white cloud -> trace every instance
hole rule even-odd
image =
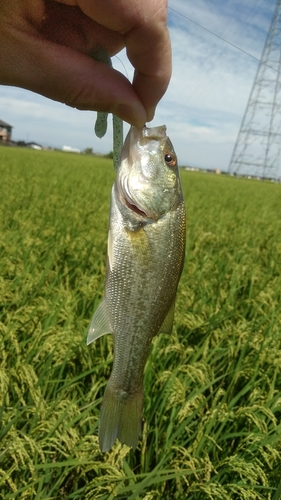
[[[227,168],[257,68],[257,61],[186,19],[185,16],[256,57],[260,57],[275,5],[275,0],[219,0],[215,3],[208,0],[197,0],[193,2],[185,0],[170,0],[169,6],[182,15],[169,10],[169,24],[173,50],[173,76],[168,90],[159,105],[152,125],[166,124],[169,135],[174,145],[181,164],[190,164],[206,168],[217,167],[223,169]],[[112,135],[111,118],[106,136],[101,140],[95,137],[93,129],[96,117],[96,113],[79,111],[21,89],[0,86],[0,118],[14,126],[13,135],[14,139],[33,140],[39,143],[62,147],[65,143],[81,150],[88,147],[104,153],[112,150]],[[113,61],[114,67],[132,79],[133,70],[123,51]]]
[[[25,90],[12,87],[0,87],[0,99],[1,119],[13,125],[13,139],[29,141],[33,140],[44,145],[49,145],[60,148],[65,144],[71,143],[72,147],[78,148],[83,150],[87,147],[91,147],[96,151],[107,153],[112,149],[112,132],[111,119],[108,120],[108,131],[105,138],[102,141],[95,136],[94,127],[97,113],[88,111],[79,111],[73,108],[68,107],[60,103],[47,99]]]
[[[170,86],[158,109],[158,116],[167,122],[169,132],[181,162],[206,167],[211,163],[220,168],[227,169],[240,124],[258,65],[257,61],[243,53],[172,11],[170,15],[170,30],[173,49],[173,75]],[[245,3],[236,1],[215,3],[206,1],[188,2],[181,0],[172,0],[169,5],[179,12],[252,54],[259,58],[270,22],[270,16],[263,16],[257,13],[256,2],[247,2],[247,13],[243,18],[242,11]],[[264,8],[265,2],[258,2]]]

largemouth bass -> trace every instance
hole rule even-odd
[[[143,371],[152,339],[159,332],[170,333],[172,329],[176,291],[183,266],[185,246],[185,208],[176,155],[170,140],[166,135],[166,126],[139,129],[131,127],[124,144],[116,179],[112,189],[108,243],[107,271],[104,298],[93,317],[88,334],[87,345],[107,333],[112,333],[114,338],[114,359],[112,372],[106,388],[102,404],[99,427],[99,439],[100,447],[103,452],[110,449],[116,438],[131,447],[136,448],[141,430],[141,425],[143,402]]]

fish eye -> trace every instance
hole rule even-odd
[[[169,152],[170,153],[166,153],[164,157],[166,164],[170,167],[171,167],[175,166],[177,159],[176,161],[176,157],[173,153]]]

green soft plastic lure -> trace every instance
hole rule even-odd
[[[120,161],[120,157],[121,151],[123,144],[123,121],[117,116],[113,115],[113,159],[114,169],[117,170]],[[95,126],[95,133],[98,138],[102,138],[105,134],[107,130],[107,125],[108,113],[104,112],[98,112],[96,121]],[[99,62],[104,63],[112,67],[112,63],[110,58],[107,52],[103,49],[99,49],[92,53],[92,58]]]

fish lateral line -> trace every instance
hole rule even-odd
[[[128,446],[136,448],[141,431],[143,400],[143,390],[142,383],[144,369],[153,337],[160,333],[171,335],[173,327],[176,291],[183,265],[185,244],[185,215],[183,195],[177,164],[172,165],[175,159],[173,146],[167,136],[165,126],[141,129],[131,126],[124,144],[115,182],[111,194],[110,216],[108,237],[107,264],[104,298],[95,312],[88,334],[87,345],[107,333],[114,334],[114,358],[112,371],[105,392],[101,409],[99,428],[99,442],[102,453],[109,450],[117,439]],[[135,204],[139,211],[151,214],[156,218],[148,218],[137,212],[135,207],[126,206],[124,198],[127,193],[130,205]],[[168,148],[169,154],[167,158],[163,157],[163,152]]]

